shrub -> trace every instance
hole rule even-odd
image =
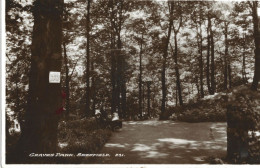
[[[255,91],[250,90],[248,87],[244,86],[245,87],[239,87],[233,90],[232,94],[229,96],[227,110],[227,126],[228,124],[227,133],[227,140],[228,138],[227,147],[227,158],[233,163],[260,163],[259,136],[258,138],[257,134],[260,130],[260,93]]]
[[[62,153],[71,153],[77,155],[77,153],[97,153],[105,143],[111,135],[111,131],[107,129],[100,129],[100,128],[95,119],[95,118],[86,118],[82,119],[68,122],[61,122],[59,125],[59,132],[58,137],[60,146],[59,147],[59,152]],[[68,158],[62,158],[57,162],[66,163],[80,163],[83,158],[81,157],[76,157],[70,158],[72,157]],[[61,144],[66,144],[62,146]]]
[[[174,120],[177,120],[187,122],[222,122],[226,121],[226,95],[222,94],[217,94],[219,95],[214,95],[214,97],[209,99],[201,100],[195,103],[190,104],[186,104],[180,107],[181,106],[175,107],[170,109],[171,113],[176,117],[170,117]]]

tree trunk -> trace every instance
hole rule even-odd
[[[174,36],[175,46],[174,59],[175,65],[176,81],[177,91],[178,89],[179,103],[181,107],[183,105],[182,94],[181,85],[180,76],[178,61],[178,47],[177,38],[177,34],[176,32]]]
[[[125,82],[124,79],[124,69],[123,65],[124,59],[123,53],[121,51],[122,46],[121,37],[120,31],[119,30],[117,37],[117,50],[118,48],[117,57],[117,100],[118,100],[117,104],[119,117],[122,118],[122,115],[125,110],[124,108],[123,110],[123,104],[125,104],[126,100],[125,100],[126,98],[125,95],[123,100],[123,94],[122,96],[123,91],[123,87]]]
[[[96,83],[97,85],[96,80],[94,73],[94,63],[92,60],[91,65],[91,71],[92,73],[91,77],[92,75],[91,80],[91,89],[92,95],[91,93],[92,105],[92,111],[90,115],[93,116],[95,115],[96,105]]]
[[[34,1],[34,13],[33,11],[34,21],[32,43],[32,47],[31,68],[29,76],[29,91],[27,108],[25,118],[25,126],[17,146],[19,151],[15,154],[17,159],[22,163],[31,162],[31,157],[28,161],[23,159],[28,158],[28,153],[55,153],[57,148],[57,135],[58,121],[61,115],[56,113],[62,107],[61,87],[61,83],[49,83],[49,72],[61,72],[62,47],[61,49],[62,41],[62,16],[63,0],[53,0],[51,1],[39,0]],[[40,158],[42,162],[46,161],[44,158]]]
[[[199,83],[197,75],[195,78],[196,86],[197,90],[198,100],[200,99],[200,94],[201,96],[200,91]]]
[[[151,90],[150,92],[151,81],[148,81],[147,84],[147,105],[148,117],[151,117],[150,106],[150,96]]]
[[[228,67],[227,65],[228,75],[229,85],[229,89],[231,89],[232,85],[232,78],[231,65],[230,61],[228,61]]]
[[[126,99],[126,82],[123,74],[122,81],[121,89],[122,99],[122,118],[126,118],[126,117],[128,114]],[[123,72],[125,72],[124,66],[124,62],[123,65]]]
[[[66,45],[64,41],[63,43],[64,55],[65,72],[65,82],[66,90],[65,88],[66,98],[66,117],[68,117],[70,112],[70,89],[69,82],[70,84],[69,74],[68,61],[66,49]]]
[[[205,97],[204,96],[204,89],[203,74],[204,71],[203,68],[204,70],[203,66],[204,68],[203,61],[202,46],[202,40],[201,23],[200,25],[200,33],[196,32],[198,33],[199,40],[198,38],[199,42],[198,43],[199,53],[200,57],[199,58],[200,77],[200,88],[201,98]]]
[[[206,73],[206,77],[208,90],[209,94],[212,94],[212,91],[210,81],[210,51],[211,47],[210,34],[211,20],[209,16],[208,15],[208,20],[207,35],[207,60]]]
[[[176,104],[176,108],[178,105],[178,92],[177,81],[176,84],[175,94]]]
[[[216,88],[215,73],[215,56],[214,52],[215,54],[214,45],[214,35],[213,33],[211,21],[210,22],[210,34],[211,50],[211,80],[210,78],[211,82],[211,93],[212,95],[216,92]]]
[[[87,7],[86,25],[86,35],[87,39],[86,54],[87,54],[86,57],[87,57],[86,59],[87,63],[86,68],[86,113],[87,117],[89,115],[90,117],[90,10],[91,0],[88,0]]]
[[[246,41],[245,43],[246,39],[245,34],[244,35],[244,39],[243,48],[242,63],[242,76],[244,83],[247,83],[246,68],[246,55],[245,57],[246,47],[245,49]]]
[[[115,49],[114,44],[114,37],[112,32],[111,34],[111,44],[110,48],[111,64],[111,78],[112,90],[111,107],[111,113],[114,113],[116,110],[116,60],[114,47]]]
[[[140,72],[139,77],[139,114],[141,118],[142,116],[142,46],[143,48],[142,44],[143,46],[142,42],[143,38],[143,34],[142,33],[142,38],[140,47],[139,62],[139,74]]]
[[[257,1],[253,1],[252,4],[252,10],[254,30],[254,34],[255,50],[255,68],[253,80],[251,87],[252,90],[257,90],[260,77],[260,40],[259,25],[258,12],[257,14],[258,3]]]
[[[228,80],[228,65],[227,61],[228,57],[228,36],[227,38],[228,32],[228,25],[225,21],[225,29],[224,33],[225,37],[225,48],[224,63],[224,89],[227,90]]]
[[[173,14],[173,2],[169,2],[171,3],[169,11],[170,11],[170,15],[168,29],[168,33],[165,41],[163,41],[164,45],[163,56],[162,75],[161,74],[162,88],[162,97],[161,114],[161,118],[159,119],[165,119],[168,117],[166,116],[165,115],[166,96],[166,90],[167,92],[166,83],[165,73],[166,69],[166,64],[168,52],[168,46],[171,34],[171,33],[173,22],[172,18]]]

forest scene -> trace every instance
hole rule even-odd
[[[258,1],[192,1],[170,0],[5,0],[5,36],[6,40],[5,63],[5,103],[5,164],[260,164],[260,94],[259,90],[260,68],[260,6]]]

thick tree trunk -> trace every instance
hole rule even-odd
[[[29,76],[29,85],[28,106],[25,117],[25,126],[17,146],[18,147],[17,157],[22,163],[31,161],[31,158],[25,161],[24,158],[27,158],[29,153],[55,153],[57,148],[57,135],[58,121],[61,114],[57,114],[57,110],[61,108],[62,104],[61,89],[61,83],[49,83],[49,73],[53,71],[56,72],[61,72],[62,47],[61,49],[62,41],[62,16],[63,0],[53,0],[49,1],[41,0],[36,0],[34,3],[34,11],[33,9],[34,22],[32,42],[32,47],[31,70]]]
[[[257,10],[258,6],[258,2],[257,1],[253,1],[252,4],[252,10],[254,30],[254,34],[255,50],[255,68],[253,80],[251,87],[252,90],[257,90],[260,77],[260,41],[259,24],[259,20]],[[251,3],[250,1],[249,3]]]
[[[90,117],[90,10],[91,0],[88,0],[87,7],[86,25],[86,35],[87,39],[86,54],[86,59],[87,63],[86,68],[86,113],[87,117],[89,115]]]

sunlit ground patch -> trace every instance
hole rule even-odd
[[[124,148],[128,145],[126,144],[116,144],[109,143],[105,144],[105,147],[113,147]]]

